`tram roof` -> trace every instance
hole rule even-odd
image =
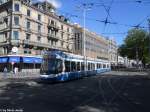
[[[54,55],[53,56],[55,55],[55,58],[60,58],[70,60],[79,61],[84,60],[84,56],[74,54],[60,51],[50,51],[43,53],[46,55],[52,55],[50,56]],[[97,59],[97,58],[86,57],[86,58],[88,61],[101,62],[108,62],[108,60]]]

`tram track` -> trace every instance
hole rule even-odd
[[[79,104],[79,105],[68,112],[77,112],[78,110],[78,108],[77,107],[80,107],[88,104],[95,100],[98,96],[99,98],[100,93],[98,91],[97,94],[96,94],[92,97],[87,100],[86,100]]]
[[[128,105],[130,111],[133,112],[141,112],[141,110],[139,110],[135,104],[130,100],[129,101],[128,97],[122,95],[121,93],[122,93],[126,90],[124,90],[128,80],[126,79],[123,84],[123,81],[120,82],[122,82],[122,86],[119,87],[121,88],[116,88],[119,90],[115,90],[117,89],[113,86],[112,82],[112,78],[110,77],[106,79],[108,85],[112,91],[115,95],[110,101],[109,104],[111,104],[117,97],[121,100],[126,104]],[[123,77],[118,77],[120,78],[116,80],[119,80]]]
[[[108,81],[108,77],[102,76],[100,76],[98,80],[98,88],[99,92],[89,99],[81,103],[76,107],[78,107],[82,106],[87,105],[92,102],[97,98],[102,98],[103,99],[102,103],[105,109],[105,112],[109,112],[110,110],[111,104],[115,99],[116,98],[118,97],[118,93],[115,92],[114,96],[110,99],[109,100],[106,94],[106,91],[103,86],[105,84],[106,86],[106,84],[110,86],[107,87],[114,89],[113,90],[115,89],[111,88],[113,87],[109,85],[110,83]],[[127,82],[123,83],[123,86],[122,84],[120,88],[121,90],[124,89],[124,87],[126,83]],[[79,109],[77,108],[75,108],[70,111],[68,112],[75,112]],[[118,92],[120,93],[123,91]]]
[[[98,76],[98,93],[93,96],[90,98],[84,101],[70,111],[68,112],[78,112],[79,107],[85,106],[88,105],[90,106],[91,103],[97,99],[99,99],[100,103],[98,109],[101,110],[101,108],[104,108],[105,111],[103,112],[115,112],[116,101],[119,105],[119,108],[124,108],[128,110],[125,112],[141,112],[141,108],[140,110],[137,105],[126,96],[124,94],[126,91],[126,86],[129,86],[128,83],[130,76],[129,77],[125,77],[119,76],[120,77],[110,75],[106,76],[106,75],[104,76]],[[127,72],[126,76],[130,75]],[[110,96],[111,94],[111,98]],[[119,104],[118,102],[119,100]],[[144,108],[143,109],[144,111]]]

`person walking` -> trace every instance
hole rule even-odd
[[[18,71],[18,68],[16,66],[14,69],[14,73],[15,75]]]
[[[6,77],[7,73],[8,72],[7,67],[4,67],[3,73],[4,71],[4,77]]]

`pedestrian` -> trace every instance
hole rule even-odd
[[[7,72],[7,67],[4,67],[3,73],[4,71],[4,76],[6,76],[8,71]]]
[[[18,73],[17,72],[17,67],[15,67],[14,70],[14,74]]]

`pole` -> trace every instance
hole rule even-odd
[[[149,58],[150,56],[150,19],[148,19],[149,32]]]
[[[83,9],[83,20],[84,24],[83,29],[83,49],[84,63],[84,70],[85,72],[87,67],[86,66],[86,50],[85,52],[86,48],[85,49],[86,45],[84,44],[86,44],[85,39],[85,19],[86,13],[86,9]]]
[[[137,69],[139,64],[138,53],[138,47],[136,45],[136,57],[137,67]]]
[[[12,9],[9,10],[7,7],[8,13],[10,13],[10,21],[9,26],[10,28],[9,39],[8,38],[10,45],[8,47],[8,53],[10,53],[12,49],[12,45],[11,47],[12,43],[11,44],[12,35],[13,31],[12,31],[13,17],[13,12],[14,6],[13,5],[13,1],[11,1],[12,3],[11,2],[12,6]]]

